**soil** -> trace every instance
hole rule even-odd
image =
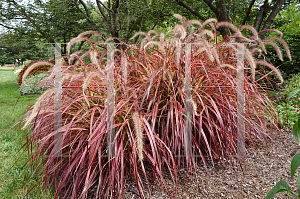
[[[264,148],[249,152],[249,156],[245,160],[246,169],[243,170],[235,163],[225,168],[218,166],[208,168],[208,176],[203,166],[199,166],[197,169],[198,181],[200,185],[201,193],[198,190],[196,182],[190,180],[190,174],[184,169],[180,170],[181,178],[178,178],[178,188],[176,198],[189,198],[193,199],[208,198],[235,198],[239,199],[248,198],[265,198],[267,194],[279,180],[284,180],[288,182],[293,192],[297,193],[297,184],[296,182],[298,171],[291,180],[290,171],[290,164],[294,155],[300,152],[300,148],[293,137],[292,132],[292,128],[286,128],[281,130],[282,132],[282,136],[274,135],[273,139],[270,144],[272,148]],[[125,199],[136,199],[140,198],[138,192],[135,181],[127,179],[125,187]],[[157,199],[170,198],[164,189],[163,191],[158,181],[154,186],[151,198]],[[174,197],[175,188],[171,179],[166,172],[165,174],[165,178],[170,194]],[[284,193],[279,193],[273,198],[295,198]],[[149,198],[149,194],[146,192],[146,198]]]

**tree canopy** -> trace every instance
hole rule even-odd
[[[220,21],[224,21],[232,23],[239,26],[243,24],[248,24],[253,26],[258,31],[262,31],[270,28],[278,13],[286,8],[293,1],[283,0],[246,0],[244,1],[232,0],[230,2],[222,0],[152,0],[126,0],[122,1],[118,0],[96,0],[92,1],[86,0],[27,0],[26,6],[22,0],[0,0],[0,26],[7,31],[2,31],[1,37],[2,41],[13,35],[23,42],[28,43],[34,41],[38,41],[42,43],[51,43],[56,42],[65,43],[82,32],[90,30],[100,31],[103,35],[101,39],[105,40],[112,37],[122,39],[126,44],[135,33],[152,29],[168,29],[168,27],[173,25],[176,20],[173,16],[174,13],[178,13],[189,19],[205,20],[209,18],[216,18]],[[224,36],[231,34],[230,30],[226,28],[220,28],[220,34]],[[21,55],[12,52],[16,57]],[[9,48],[1,48],[3,52]],[[265,37],[264,32],[259,36]],[[67,50],[63,48],[63,54]],[[34,55],[28,54],[28,58]],[[285,25],[278,23],[278,26]]]

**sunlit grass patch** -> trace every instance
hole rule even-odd
[[[26,141],[26,131],[20,130],[21,126],[8,131],[22,116],[29,105],[33,103],[35,99],[39,97],[39,95],[24,96],[20,97],[19,87],[16,81],[16,76],[13,72],[13,68],[6,68],[0,67],[0,108],[1,112],[0,117],[0,185],[0,198],[7,198],[12,199],[19,198],[23,198],[30,188],[38,183],[38,177],[30,179],[28,177],[25,181],[25,185],[23,187],[23,182],[27,167],[29,155],[26,153],[22,155],[18,161],[16,158],[21,154],[19,150]],[[32,198],[52,198],[50,193],[45,194],[40,191],[38,196],[36,191],[32,191],[29,196]]]

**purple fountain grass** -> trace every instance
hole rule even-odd
[[[32,70],[38,66],[43,65],[48,65],[52,67],[53,67],[53,64],[49,62],[44,62],[44,61],[42,62],[38,62],[31,65],[25,72],[22,77],[22,85],[23,83],[26,87],[27,86],[24,80],[26,79],[26,78]]]
[[[115,138],[113,143],[114,157],[108,157],[106,120],[108,108],[106,83],[108,52],[106,48],[86,37],[87,34],[96,34],[102,37],[102,33],[87,32],[70,41],[67,48],[69,53],[74,43],[84,40],[92,45],[88,52],[81,51],[70,54],[71,58],[79,61],[73,65],[64,67],[62,85],[81,85],[62,90],[62,129],[62,154],[67,157],[55,157],[54,137],[59,131],[53,131],[54,123],[54,114],[48,107],[53,107],[54,89],[45,92],[28,112],[24,128],[32,124],[27,146],[28,151],[30,144],[37,144],[37,149],[31,158],[28,168],[34,167],[36,172],[38,167],[32,164],[36,161],[43,166],[41,181],[46,189],[48,185],[55,185],[55,197],[85,198],[92,185],[97,188],[96,197],[115,197],[122,198],[124,194],[124,178],[133,174],[140,196],[145,199],[145,182],[153,182],[147,184],[148,192],[152,193],[153,184],[158,180],[171,198],[177,195],[177,171],[185,162],[197,177],[196,160],[200,159],[206,169],[209,162],[220,161],[225,167],[227,162],[223,160],[237,154],[236,146],[237,112],[237,94],[234,87],[221,87],[216,85],[237,85],[237,49],[233,43],[237,42],[246,44],[250,41],[256,44],[250,50],[246,48],[244,66],[251,68],[252,79],[249,72],[245,71],[245,95],[246,99],[245,116],[246,135],[252,141],[247,144],[247,150],[261,145],[268,146],[271,125],[278,130],[276,126],[276,112],[267,98],[262,92],[263,88],[254,78],[258,67],[262,65],[271,68],[280,79],[280,72],[269,63],[254,58],[252,54],[271,42],[258,43],[252,38],[246,38],[239,32],[247,27],[255,38],[259,35],[252,27],[243,26],[239,29],[229,23],[217,23],[217,19],[210,19],[202,23],[194,20],[186,21],[178,14],[174,15],[182,22],[167,34],[172,34],[171,39],[167,39],[163,33],[159,35],[153,29],[147,33],[136,33],[132,39],[139,35],[144,37],[139,44],[116,50],[114,55],[115,71],[114,87],[115,91],[115,110],[114,114]],[[192,152],[196,157],[184,157],[185,99],[185,63],[183,59],[185,46],[188,42],[197,44],[191,45],[191,59],[192,89],[192,125],[191,140]],[[216,28],[226,25],[237,33],[218,43]],[[169,172],[175,187],[175,191],[170,192],[163,176],[164,171]],[[190,32],[186,29],[192,24],[197,24],[200,28],[194,32]],[[85,64],[83,56],[89,56],[90,62]],[[271,40],[277,40],[284,44],[281,39],[276,37]],[[152,176],[145,171],[151,168]],[[108,38],[107,42],[118,38]],[[211,29],[205,29],[208,24]]]

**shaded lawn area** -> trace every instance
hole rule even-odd
[[[36,179],[27,177],[24,186],[23,180],[27,170],[29,153],[24,153],[17,162],[17,159],[23,150],[19,151],[19,150],[26,141],[26,136],[27,130],[21,131],[22,125],[16,127],[8,131],[14,124],[18,122],[29,106],[29,104],[33,104],[39,95],[20,96],[19,87],[17,83],[17,74],[13,74],[13,68],[8,68],[0,67],[0,144],[0,198],[12,199],[23,198],[27,192],[31,188],[35,185],[38,185],[40,179],[37,176]],[[46,194],[39,190],[39,195],[36,188],[29,194],[28,198],[52,198],[50,192]]]

